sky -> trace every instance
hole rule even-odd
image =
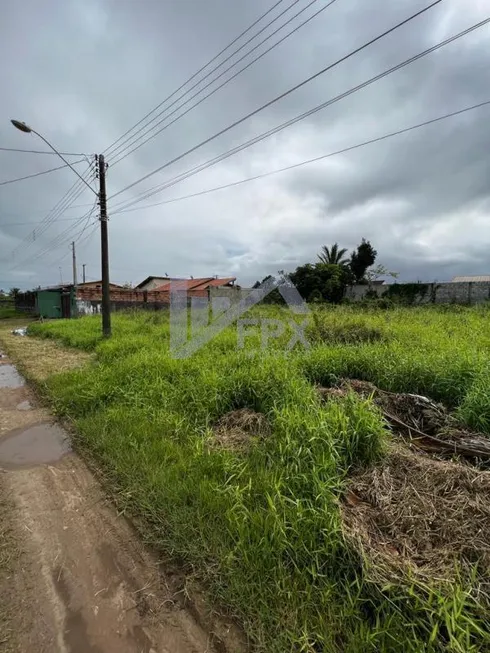
[[[334,0],[287,0],[275,1],[187,0],[26,0],[3,3],[0,30],[0,83],[3,99],[0,109],[0,148],[48,150],[38,135],[21,133],[10,124],[12,117],[26,122],[60,151],[79,155],[66,157],[95,190],[94,153],[104,153],[107,165],[111,282],[136,284],[148,276],[236,276],[241,286],[315,260],[322,246],[337,243],[351,251],[366,237],[378,252],[377,261],[406,281],[448,281],[455,275],[490,274],[490,104],[409,132],[269,176],[194,197],[181,198],[318,157],[490,100],[490,23],[194,175],[175,181],[180,175],[353,88],[490,16],[487,0],[443,0],[428,11],[204,145],[198,145],[431,3],[427,0]],[[45,286],[72,280],[71,241],[76,243],[78,278],[100,279],[100,241],[96,195],[68,167],[18,182],[2,183],[64,165],[57,156],[0,150],[0,288]],[[206,99],[211,91],[285,36],[284,40]],[[175,183],[145,199],[149,191],[171,180]],[[218,54],[255,22],[259,21],[222,54]],[[139,179],[165,165],[161,171],[134,185]]]

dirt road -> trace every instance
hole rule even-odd
[[[170,578],[163,575],[156,562],[144,549],[130,526],[107,501],[96,480],[80,458],[71,451],[69,440],[60,427],[54,424],[46,411],[36,406],[35,400],[7,357],[0,359],[0,493],[10,499],[12,507],[7,517],[12,523],[16,546],[21,552],[7,572],[0,569],[0,599],[9,609],[9,625],[12,636],[10,645],[14,651],[45,653],[214,653],[216,643],[182,603]]]

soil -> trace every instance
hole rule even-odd
[[[10,368],[3,376],[17,381],[15,388],[10,381],[0,384],[0,504],[7,496],[12,505],[8,510],[2,509],[3,528],[7,523],[14,534],[12,548],[21,552],[7,565],[0,564],[0,615],[8,614],[7,638],[0,635],[0,650],[45,653],[219,653],[245,650],[233,624],[221,620],[206,619],[212,612],[204,605],[199,609],[185,598],[181,583],[176,583],[174,574],[163,569],[160,561],[143,547],[129,522],[117,513],[91,472],[80,458],[70,450],[68,436],[52,421],[44,410],[37,408],[34,396]]]

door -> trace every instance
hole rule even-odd
[[[71,297],[70,293],[62,293],[61,298],[61,317],[64,318],[70,318],[71,316]]]

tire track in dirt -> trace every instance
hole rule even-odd
[[[60,451],[61,458],[48,464],[23,463],[19,466],[2,464],[2,445],[9,439],[11,446],[17,433],[22,434],[30,427],[41,425],[35,437],[50,439],[50,430],[59,431],[58,425],[51,428],[47,411],[36,408],[34,398],[26,387],[6,382],[0,385],[0,461],[2,489],[13,500],[12,521],[23,553],[4,589],[2,599],[16,606],[12,625],[16,647],[21,651],[68,653],[216,653],[212,637],[193,617],[192,610],[180,604],[156,561],[142,546],[129,523],[114,510],[92,474],[80,458],[72,452]],[[8,359],[1,358],[2,378],[8,377]]]

